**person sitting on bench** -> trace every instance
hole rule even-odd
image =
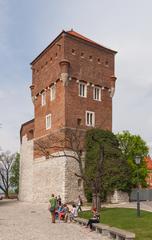
[[[91,232],[93,228],[93,225],[91,224],[95,223],[99,223],[100,221],[100,216],[97,212],[97,209],[95,208],[92,209],[93,217],[89,219],[86,227],[90,227]]]

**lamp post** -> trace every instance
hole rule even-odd
[[[140,217],[140,203],[139,188],[139,172],[137,169],[137,181],[138,185],[137,192],[137,216]],[[139,156],[135,156],[135,161],[137,165],[139,165],[141,161],[141,157]]]

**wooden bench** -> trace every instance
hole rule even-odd
[[[107,225],[99,223],[93,223],[93,229],[97,232],[104,236],[108,236],[110,238],[108,239],[125,240],[134,240],[135,238],[135,234],[127,231],[126,230],[118,229],[120,228],[111,227]],[[78,217],[74,219],[75,221],[76,222],[81,225],[86,226],[88,222],[88,220],[86,219],[80,218]]]

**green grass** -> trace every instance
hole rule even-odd
[[[104,208],[101,212],[101,216],[100,214],[101,219],[101,223],[107,224],[107,225],[116,227],[122,229],[127,230],[136,234],[136,240],[152,240],[152,214],[151,212],[141,211],[141,216],[139,217],[137,217],[136,211],[135,209],[115,208]],[[90,211],[86,211],[79,214],[79,216],[88,219],[93,216],[92,215]]]

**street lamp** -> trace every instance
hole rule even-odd
[[[140,204],[139,189],[139,172],[137,169],[137,180],[138,184],[137,193],[137,216],[140,217]],[[141,157],[139,156],[135,156],[135,162],[138,166],[139,165],[141,161]]]

